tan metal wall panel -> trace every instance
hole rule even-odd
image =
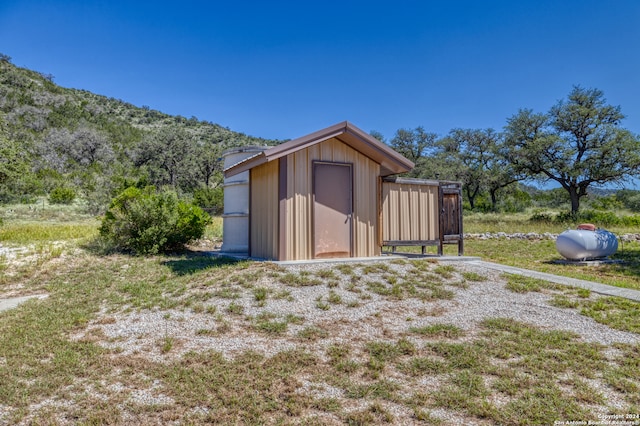
[[[388,182],[383,182],[382,193],[382,217],[383,241],[427,241],[439,239],[438,228],[438,186],[422,184],[403,184]]]
[[[343,144],[339,144],[337,148],[336,152],[340,154],[342,149],[348,158],[349,154],[356,157],[352,160],[354,164],[354,172],[355,199],[356,203],[354,212],[356,229],[354,235],[355,246],[354,247],[354,256],[361,257],[367,257],[381,255],[381,248],[377,238],[378,216],[378,178],[380,174],[380,165],[354,150],[349,151],[349,147]]]
[[[381,166],[335,138],[288,155],[287,166],[287,207],[286,228],[288,233],[286,251],[288,260],[309,259],[313,257],[313,167],[313,161],[323,161],[347,163],[353,164],[353,195],[354,199],[353,228],[353,256],[373,256],[381,254],[376,236],[378,223],[378,179]]]
[[[250,215],[251,229],[251,243],[250,250],[253,257],[269,259],[278,259],[278,202],[278,174],[279,170],[277,161],[273,161],[256,167],[251,170],[250,184],[251,186],[251,210]]]

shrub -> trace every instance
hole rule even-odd
[[[640,226],[640,215],[631,215],[629,216],[622,216],[620,219],[622,225],[629,226],[633,226],[635,227]]]
[[[597,226],[610,226],[615,225],[632,226],[636,226],[640,225],[640,215],[619,216],[612,212],[608,211],[588,210],[584,210],[574,214],[567,212],[559,213],[553,218],[553,222],[562,224],[586,222],[595,224]],[[530,219],[531,221],[540,222],[547,222],[551,220],[551,215],[540,213],[533,215]]]
[[[200,207],[209,211],[214,215],[220,215],[223,211],[223,199],[224,195],[222,186],[215,188],[201,188],[196,190],[193,195],[194,203]]]
[[[121,250],[130,251],[136,254],[153,254],[183,247],[186,243],[202,237],[210,218],[203,210],[192,204],[180,200],[175,192],[171,191],[155,192],[153,188],[140,189],[132,187],[125,190],[112,201],[106,213],[100,228],[100,235],[116,248]]]
[[[617,210],[621,209],[625,207],[622,201],[617,198],[615,194],[606,196],[596,197],[592,199],[588,198],[588,205],[591,209],[602,210]]]
[[[578,221],[584,222],[588,222],[593,223],[600,226],[614,225],[618,225],[621,221],[619,217],[614,213],[610,211],[585,210],[579,212],[577,216]]]
[[[640,211],[640,191],[634,190],[620,190],[616,192],[616,198],[627,208],[632,211],[636,212]]]
[[[542,213],[538,212],[540,213],[535,213],[530,217],[529,221],[536,223],[542,223],[551,224],[554,220],[553,216],[550,214],[546,213]]]
[[[67,205],[72,204],[76,197],[76,193],[73,189],[66,187],[56,187],[49,193],[49,202],[52,204],[63,204]]]
[[[592,223],[598,226],[616,225],[620,224],[621,220],[616,214],[612,212],[592,210],[583,210],[576,213],[567,212],[559,213],[555,218],[555,222],[563,224],[571,223],[586,222]]]

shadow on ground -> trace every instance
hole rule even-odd
[[[181,252],[182,258],[169,260],[162,262],[162,264],[170,268],[176,275],[190,275],[203,270],[237,264],[243,260],[222,256],[212,256],[202,252],[192,251]]]

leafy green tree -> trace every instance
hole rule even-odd
[[[221,159],[222,155],[222,141],[210,140],[204,140],[196,143],[194,147],[194,163],[196,167],[198,178],[207,188],[212,187],[216,187],[221,184],[223,179],[222,174],[223,163]]]
[[[502,145],[501,135],[491,129],[453,129],[447,136],[438,142],[440,151],[437,157],[443,171],[440,175],[444,174],[450,178],[461,181],[471,209],[475,208],[475,202],[477,197],[484,192],[488,192],[491,198],[491,205],[494,211],[497,207],[497,192],[502,189],[520,180],[519,176],[513,172],[508,161],[500,155],[500,149]]]
[[[0,134],[0,185],[6,185],[11,180],[16,178],[19,174],[25,170],[26,166],[21,160],[20,152],[16,144],[12,143]]]
[[[526,174],[516,169],[505,154],[505,150],[504,135],[496,133],[491,129],[486,129],[484,136],[487,141],[487,146],[490,153],[485,164],[485,187],[490,196],[493,211],[498,210],[498,192],[505,192],[513,198],[515,194],[521,206],[521,201],[526,201],[525,197],[520,197],[519,190],[516,183],[526,179]]]
[[[100,170],[111,165],[115,159],[114,150],[105,135],[94,129],[87,126],[83,126],[72,132],[66,129],[51,129],[38,148],[41,160],[41,168],[49,168],[60,173],[68,173],[79,169],[83,170],[90,167]]]
[[[134,166],[146,168],[152,181],[158,187],[166,185],[176,188],[180,186],[191,187],[195,186],[195,146],[192,136],[183,129],[175,126],[171,126],[149,134],[143,138],[135,153]]]
[[[479,195],[484,183],[484,171],[487,158],[490,154],[486,141],[481,131],[468,129],[455,129],[450,132],[448,137],[442,140],[441,144],[445,147],[444,152],[451,163],[458,164],[458,180],[461,180],[472,210],[475,208],[475,198]]]
[[[415,164],[415,168],[407,174],[411,177],[428,178],[435,178],[437,173],[439,173],[438,166],[433,157],[437,151],[437,134],[428,132],[422,127],[418,127],[412,130],[406,129],[399,129],[388,143],[392,148],[410,160]],[[374,132],[374,138],[378,134]]]
[[[30,175],[28,164],[28,159],[20,149],[17,144],[9,140],[0,133],[0,201],[7,201],[18,192],[22,182]]]
[[[418,165],[422,159],[433,153],[435,149],[435,143],[438,134],[426,132],[423,127],[418,127],[412,130],[408,129],[399,129],[389,143],[392,148],[413,162]]]
[[[576,85],[568,96],[567,101],[560,101],[545,114],[535,113],[531,110],[521,110],[509,119],[505,128],[505,154],[517,172],[526,172],[530,177],[542,180],[552,180],[558,182],[568,194],[571,202],[571,214],[576,215],[579,209],[581,198],[587,195],[589,187],[594,184],[602,184],[625,181],[638,172],[640,165],[640,139],[627,130],[620,127],[620,122],[624,117],[620,107],[607,104],[603,92],[597,89],[584,89]]]

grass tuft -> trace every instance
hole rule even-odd
[[[422,327],[411,327],[409,330],[410,332],[427,336],[432,337],[457,338],[464,335],[464,331],[460,328],[454,325],[450,324],[435,324]]]

